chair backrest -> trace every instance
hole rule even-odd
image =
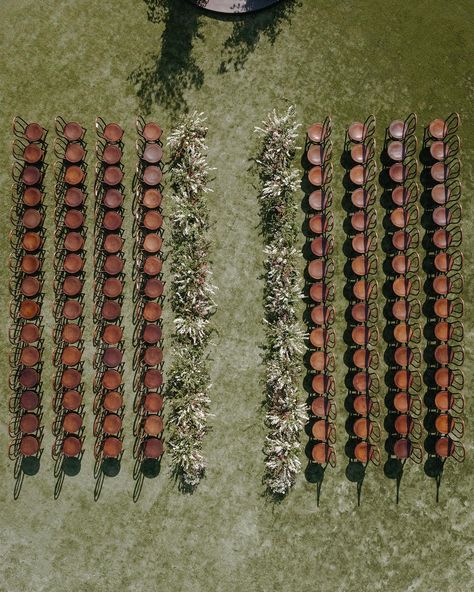
[[[63,136],[64,133],[64,129],[67,123],[62,116],[57,116],[55,119],[55,128],[56,132],[59,136]]]
[[[331,116],[327,115],[323,122],[322,133],[323,142],[324,141],[331,136],[332,132],[332,121]]]
[[[405,137],[410,136],[411,136],[415,133],[417,122],[417,118],[416,114],[412,111],[407,117],[404,122],[405,136]]]
[[[369,138],[373,136],[375,132],[376,123],[376,119],[374,115],[369,115],[365,121],[364,123],[365,135],[366,138]]]
[[[141,115],[137,117],[135,126],[136,128],[136,130],[139,136],[143,137],[143,130],[146,124],[145,119]]]
[[[455,134],[460,124],[460,117],[458,113],[454,112],[453,111],[446,119],[446,124],[447,134]]]

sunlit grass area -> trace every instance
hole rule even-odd
[[[330,2],[296,0],[244,18],[215,18],[181,0],[52,1],[6,0],[0,3],[1,35],[0,177],[3,214],[0,220],[2,337],[0,425],[1,591],[61,592],[74,586],[87,592],[136,591],[148,588],[170,591],[346,591],[352,589],[395,592],[470,591],[472,578],[469,565],[472,543],[472,409],[473,287],[469,276],[474,240],[471,230],[474,216],[470,201],[474,188],[473,164],[474,30],[471,1],[388,1]],[[346,477],[344,386],[344,252],[343,168],[340,164],[346,126],[373,113],[377,119],[376,141],[380,148],[388,123],[413,111],[418,114],[420,140],[424,123],[457,110],[461,117],[465,289],[466,463],[446,463],[436,504],[436,484],[419,465],[406,466],[400,487],[400,500],[396,505],[396,482],[384,475],[383,467],[368,467],[357,506],[357,485]],[[119,122],[125,129],[126,236],[126,374],[125,453],[119,475],[105,480],[99,500],[94,502],[92,411],[92,340],[86,341],[86,450],[79,475],[65,479],[60,495],[54,500],[51,422],[52,268],[46,269],[45,322],[45,447],[38,474],[24,479],[19,497],[15,500],[12,462],[8,461],[8,280],[11,120],[15,113],[48,126],[52,143],[54,117],[59,114],[87,126],[90,195],[86,298],[86,334],[92,336],[92,188],[96,115]],[[209,165],[214,167],[211,195],[213,283],[218,287],[212,351],[211,429],[203,448],[209,464],[205,478],[192,495],[181,494],[171,478],[166,454],[158,477],[145,479],[137,501],[133,502],[132,371],[132,288],[131,181],[136,162],[134,117],[140,113],[159,122],[168,132],[183,112],[195,109],[207,113]],[[337,468],[326,470],[318,508],[315,485],[301,473],[291,494],[277,503],[264,495],[263,420],[263,238],[259,229],[258,176],[252,160],[259,152],[254,129],[272,108],[284,110],[293,103],[302,126],[294,165],[300,168],[305,126],[330,114],[333,118],[337,335]],[[47,171],[47,258],[53,255],[53,167]],[[170,333],[170,314],[165,301],[165,336]],[[379,204],[379,236],[383,236],[383,210]],[[165,339],[165,359],[169,363],[170,348]],[[54,160],[50,144],[48,163]]]

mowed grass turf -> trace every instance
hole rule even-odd
[[[467,592],[472,588],[472,450],[470,421],[464,439],[469,454],[463,466],[447,462],[441,484],[439,504],[435,504],[435,484],[419,466],[408,466],[402,479],[399,504],[395,505],[395,482],[384,476],[382,467],[368,469],[358,508],[355,484],[346,479],[343,341],[345,301],[343,297],[343,170],[339,163],[346,125],[375,113],[379,148],[388,122],[416,110],[421,125],[455,110],[461,114],[462,166],[466,268],[465,361],[467,413],[472,418],[473,288],[470,275],[473,246],[473,170],[474,28],[471,2],[393,1],[327,2],[304,0],[287,12],[281,6],[240,20],[211,18],[182,1],[169,2],[165,23],[157,19],[159,12],[151,0],[77,0],[51,1],[5,0],[0,4],[1,35],[0,168],[1,198],[1,369],[0,591],[60,592],[77,587],[85,592],[156,590],[175,591],[331,591],[366,590]],[[94,156],[94,120],[97,115],[124,125],[127,196],[126,391],[126,450],[119,476],[105,480],[99,501],[94,501],[92,414],[92,195],[90,199],[86,300],[86,450],[79,476],[66,478],[58,499],[54,499],[51,423],[52,269],[47,265],[44,317],[46,327],[44,385],[45,426],[44,451],[38,475],[25,478],[19,499],[13,500],[13,467],[6,454],[8,442],[8,280],[11,119],[16,113],[50,128],[48,162],[52,163],[53,120],[57,114],[82,122],[88,129],[89,186],[92,194]],[[132,374],[131,181],[136,158],[134,124],[136,113],[148,113],[168,131],[184,109],[204,110],[209,116],[209,163],[215,167],[211,198],[214,280],[219,288],[212,362],[212,430],[203,446],[210,465],[205,479],[193,495],[182,495],[170,479],[166,454],[159,477],[145,480],[138,502],[133,502]],[[273,107],[284,109],[293,102],[303,125],[299,146],[304,146],[304,127],[330,113],[334,122],[334,175],[337,282],[338,467],[326,472],[318,509],[315,486],[301,474],[292,493],[279,504],[263,497],[263,427],[261,346],[264,338],[262,323],[262,242],[258,227],[257,180],[250,158],[257,152],[253,129]],[[53,258],[53,167],[47,172],[47,263]],[[168,337],[164,355],[171,356]],[[171,321],[166,309],[167,336]],[[380,210],[379,235],[383,235]]]

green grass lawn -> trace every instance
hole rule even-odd
[[[343,170],[339,163],[346,125],[374,113],[378,122],[376,137],[380,148],[388,122],[416,110],[421,125],[455,110],[461,115],[466,282],[465,292],[466,416],[471,416],[473,325],[473,285],[470,281],[474,213],[468,202],[473,194],[474,27],[471,2],[367,0],[341,2],[299,1],[291,12],[282,6],[239,20],[211,18],[185,2],[168,0],[163,22],[154,0],[62,1],[3,0],[0,5],[1,22],[0,178],[3,212],[0,235],[2,260],[0,289],[2,316],[0,471],[0,592],[62,592],[73,587],[88,592],[156,590],[173,591],[318,591],[469,592],[472,587],[472,480],[471,428],[468,422],[465,440],[469,454],[463,466],[448,462],[443,476],[439,503],[435,504],[435,484],[418,465],[407,467],[401,483],[400,503],[395,505],[395,482],[384,476],[382,467],[369,469],[363,484],[361,506],[357,506],[356,485],[346,479],[343,340],[337,344],[338,467],[326,472],[318,509],[315,488],[301,474],[292,493],[278,505],[263,496],[263,427],[261,346],[264,338],[262,323],[262,239],[258,230],[257,178],[249,160],[257,152],[253,129],[274,106],[281,109],[294,102],[303,127],[329,113],[333,117],[336,262],[338,271],[337,334],[342,337],[346,302],[343,297]],[[128,193],[126,328],[127,359],[126,451],[119,476],[105,481],[100,499],[94,503],[92,412],[92,344],[86,344],[87,398],[86,452],[79,476],[66,479],[61,494],[55,501],[51,443],[51,364],[45,364],[45,425],[44,452],[39,474],[25,479],[19,499],[14,501],[12,463],[5,457],[8,441],[8,279],[11,119],[16,113],[51,128],[49,159],[52,163],[53,120],[58,113],[88,126],[89,185],[92,190],[94,125],[96,114],[125,126],[126,183],[130,189],[135,160],[134,116],[142,111],[169,129],[185,109],[204,110],[208,115],[209,163],[216,168],[211,197],[214,282],[219,286],[212,368],[212,431],[204,444],[209,463],[207,476],[193,495],[182,495],[170,479],[166,455],[159,478],[145,481],[138,503],[133,503],[132,415],[131,199]],[[47,360],[52,351],[52,272],[47,269],[45,311]],[[92,198],[89,207],[87,331],[91,337],[92,292]],[[52,257],[53,184],[51,167],[48,172],[47,257]]]

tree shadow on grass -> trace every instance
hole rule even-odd
[[[156,51],[148,52],[144,57],[143,62],[129,74],[128,79],[134,86],[139,100],[140,110],[146,115],[150,113],[154,104],[164,107],[174,113],[188,110],[185,95],[186,90],[193,87],[198,89],[202,86],[204,79],[204,74],[192,55],[193,46],[195,39],[204,39],[200,32],[202,12],[199,8],[187,3],[184,9],[182,0],[144,0],[147,7],[148,20],[153,23],[164,23],[164,29],[161,38],[161,47]]]
[[[290,22],[295,10],[301,6],[301,0],[284,0],[278,4],[265,9],[260,12],[243,15],[220,16],[221,20],[234,20],[234,26],[231,34],[224,44],[222,52],[222,61],[219,67],[219,73],[226,73],[232,66],[236,72],[243,68],[250,54],[254,52],[261,39],[266,38],[273,45],[285,25]]]

